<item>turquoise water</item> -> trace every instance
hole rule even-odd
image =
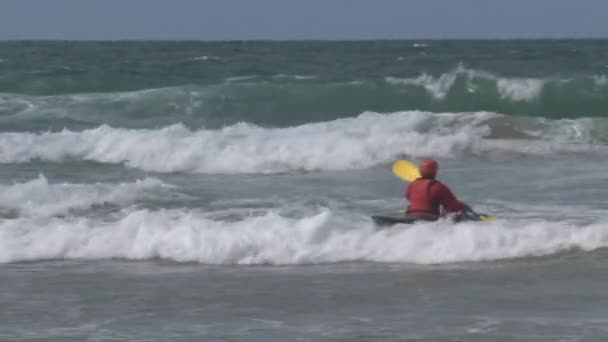
[[[554,118],[606,117],[608,86],[606,79],[608,42],[601,40],[567,41],[465,41],[291,42],[278,43],[266,42],[199,43],[195,42],[129,42],[85,43],[63,42],[0,42],[0,91],[3,95],[2,115],[18,112],[28,102],[45,108],[58,103],[65,105],[65,120],[79,121],[78,110],[102,116],[121,116],[122,120],[142,118],[160,120],[169,114],[173,119],[159,122],[188,122],[195,126],[228,124],[240,121],[276,126],[282,126],[354,116],[364,111],[389,112],[403,110],[419,110],[440,112],[489,111],[507,114]],[[121,127],[121,118],[114,118],[114,124]],[[137,126],[151,123],[146,120]]]
[[[272,339],[331,340],[524,341],[601,340],[606,338],[606,266],[608,187],[605,171],[608,167],[608,40],[570,41],[191,42],[0,42],[0,271],[4,276],[0,286],[0,338],[8,340],[225,340],[262,341]],[[440,161],[440,176],[458,196],[478,210],[500,217],[496,224],[436,222],[378,230],[369,219],[372,214],[399,214],[405,205],[402,194],[406,185],[391,173],[391,163],[400,158],[416,160],[430,156]]]

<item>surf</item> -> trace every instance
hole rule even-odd
[[[471,222],[452,224],[444,222],[419,223],[411,225],[396,225],[389,229],[377,230],[369,218],[355,213],[343,214],[321,207],[317,212],[302,216],[285,216],[273,211],[257,216],[246,216],[233,220],[220,220],[198,210],[132,210],[113,220],[82,217],[62,218],[36,218],[28,217],[4,220],[0,224],[0,263],[45,260],[78,259],[96,260],[113,259],[138,260],[166,260],[217,265],[300,265],[345,262],[393,262],[429,265],[502,260],[535,257],[576,250],[589,252],[608,247],[608,223],[604,220],[587,223],[572,221],[526,220],[508,219],[495,223]]]
[[[486,111],[533,118],[574,119],[585,117],[605,118],[608,111],[608,85],[605,74],[592,74],[528,76],[511,76],[485,70],[458,66],[443,72],[418,71],[416,75],[395,73],[379,76],[363,75],[359,77],[348,75],[339,79],[326,79],[318,75],[281,74],[238,76],[230,76],[214,82],[200,83],[190,80],[182,84],[130,89],[112,89],[93,91],[84,88],[79,92],[37,94],[0,88],[0,123],[9,124],[15,129],[24,130],[28,127],[81,127],[91,128],[104,123],[119,127],[150,128],[157,124],[169,125],[182,122],[190,127],[218,128],[243,122],[270,127],[286,127],[349,117],[365,111],[384,112],[408,111],[451,112],[477,112]]]
[[[175,196],[174,187],[155,178],[144,178],[131,182],[107,183],[100,182],[91,184],[65,183],[50,182],[45,175],[41,174],[36,178],[24,182],[8,185],[0,184],[0,212],[6,216],[41,217],[63,216],[85,211],[95,207],[104,206],[127,207],[139,201],[146,199],[162,200],[168,196]]]
[[[80,131],[69,130],[38,132],[0,132],[0,163],[21,164],[38,160],[48,162],[59,163],[68,160],[94,161],[99,163],[118,164],[146,171],[161,172],[214,173],[275,173],[308,171],[361,169],[392,162],[402,156],[456,158],[467,156],[494,157],[498,155],[554,155],[562,153],[607,153],[608,131],[602,128],[608,121],[601,119],[558,120],[536,119],[522,120],[501,114],[488,112],[458,113],[436,113],[416,111],[405,111],[392,113],[364,112],[356,117],[284,128],[267,128],[247,123],[241,123],[218,129],[191,129],[181,124],[172,125],[157,129],[133,129],[117,128],[106,125]]]

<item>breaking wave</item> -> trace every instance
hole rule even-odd
[[[140,210],[129,213],[117,221],[108,222],[85,218],[64,219],[60,218],[24,218],[1,221],[0,226],[0,262],[11,262],[56,259],[103,259],[114,258],[136,260],[166,259],[181,262],[198,262],[206,264],[269,264],[276,265],[344,262],[349,261],[396,262],[423,264],[435,264],[541,256],[575,249],[589,251],[608,246],[608,224],[604,221],[583,225],[564,222],[535,221],[519,222],[449,224],[440,222],[407,226],[399,225],[389,229],[376,231],[368,218],[357,215],[337,216],[326,208],[315,214],[300,218],[284,217],[272,212],[258,217],[246,217],[236,221],[218,221],[207,218],[204,214],[190,211],[170,210],[156,211]]]

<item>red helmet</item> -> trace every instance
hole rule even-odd
[[[437,162],[435,160],[429,159],[430,160],[425,160],[420,163],[420,172],[422,177],[425,178],[434,178],[436,175],[439,167]]]

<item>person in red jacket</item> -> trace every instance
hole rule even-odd
[[[406,217],[418,220],[424,220],[433,221],[439,219],[441,215],[441,208],[448,213],[454,213],[456,220],[465,213],[471,210],[468,205],[458,200],[447,186],[441,182],[435,179],[438,169],[438,163],[434,160],[424,160],[420,165],[420,171],[421,177],[410,183],[406,189],[405,196],[409,200],[409,205],[406,210]]]

